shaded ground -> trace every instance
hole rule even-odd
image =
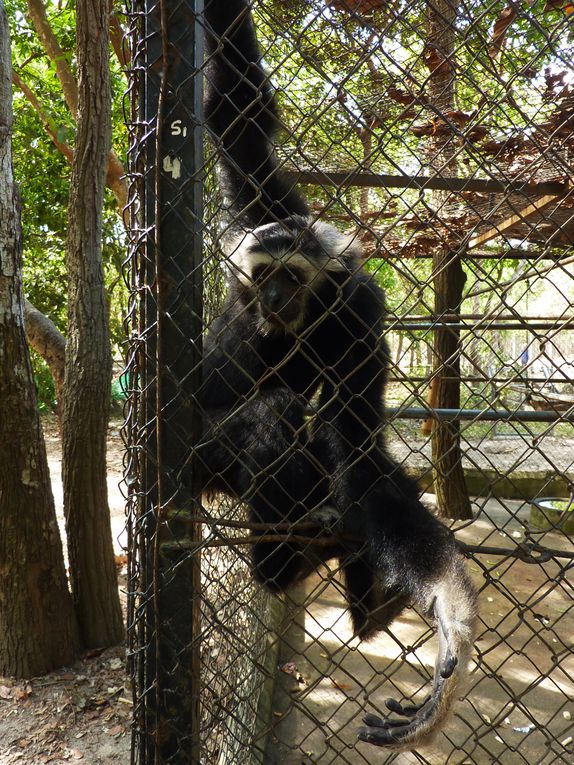
[[[24,682],[0,678],[0,765],[57,765],[76,762],[80,765],[121,765],[129,764],[131,696],[126,680],[124,646],[100,652],[92,651],[72,666],[39,678]],[[109,498],[122,599],[125,577],[125,560],[120,542],[125,521],[123,499],[118,488],[121,472],[122,447],[118,426],[115,422],[109,430],[108,453]],[[55,421],[51,418],[44,420],[46,443],[59,524],[63,531],[60,442]]]
[[[124,650],[120,647],[103,652],[96,656],[92,653],[72,666],[46,676],[23,682],[14,682],[0,678],[0,765],[15,765],[19,763],[34,765],[69,763],[96,765],[127,764],[129,760],[129,736],[131,709],[131,700],[125,686]]]
[[[481,556],[481,566],[473,565],[473,573],[478,583],[488,580],[482,595],[481,612],[487,629],[479,646],[482,656],[481,671],[472,675],[469,691],[437,749],[424,760],[405,754],[394,760],[399,765],[428,761],[435,765],[450,763],[555,765],[574,763],[571,743],[560,744],[572,735],[574,660],[569,645],[574,629],[572,585],[556,584],[557,569],[551,563],[541,566]],[[414,653],[405,650],[426,633],[419,618],[410,611],[392,627],[396,640],[386,634],[358,650],[349,647],[350,633],[338,589],[315,578],[293,596],[280,667],[278,689],[272,710],[277,723],[270,738],[268,765],[358,765],[390,761],[383,752],[363,744],[355,745],[355,732],[364,711],[381,712],[385,697],[422,694],[434,660],[432,640]],[[0,765],[38,765],[76,762],[88,765],[128,765],[131,698],[126,679],[123,647],[99,653],[92,653],[71,667],[28,682],[13,682],[0,678]],[[501,503],[492,500],[477,507],[481,517],[460,535],[469,543],[487,540],[488,544],[508,546],[509,541],[523,538],[527,530],[528,507],[512,501]],[[118,488],[122,469],[122,448],[118,423],[111,425],[109,440],[109,493],[113,532],[118,556],[123,555],[124,503]],[[492,442],[488,460],[506,469],[522,461],[526,443],[520,438]],[[59,519],[62,523],[59,438],[53,421],[46,422],[46,439]],[[572,442],[549,438],[539,464],[531,463],[528,468],[546,469],[549,463],[568,469],[571,463]],[[572,541],[551,533],[543,541],[559,547]],[[296,604],[309,598],[310,592],[314,605],[305,613]],[[473,752],[471,757],[453,753],[453,744]],[[515,604],[531,604],[520,618]],[[509,691],[521,702],[509,705]],[[118,557],[120,574],[125,563]]]

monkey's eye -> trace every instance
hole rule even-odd
[[[284,272],[287,278],[295,284],[302,284],[302,277],[301,273],[297,269],[289,268],[284,268]]]
[[[252,274],[252,281],[255,283],[261,283],[271,275],[272,270],[269,266],[265,265],[258,265],[253,269]]]

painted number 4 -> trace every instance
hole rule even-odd
[[[173,157],[168,155],[163,158],[162,167],[164,172],[172,175],[173,179],[176,180],[181,177],[181,160],[177,157]]]

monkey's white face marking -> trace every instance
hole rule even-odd
[[[277,324],[263,317],[260,318],[257,324],[257,331],[263,336],[267,336],[274,333],[287,334],[297,334],[304,324],[305,320],[305,313],[301,312],[296,320],[287,323]]]
[[[309,284],[323,271],[302,254],[298,252],[288,252],[279,258],[260,251],[244,251],[239,254],[239,258],[232,254],[231,263],[235,274],[244,284],[252,284],[252,274],[260,267],[264,268],[280,266],[290,268],[303,276],[302,283]]]
[[[356,235],[348,233],[342,233],[333,226],[322,221],[314,221],[310,226],[311,230],[329,254],[331,259],[338,260],[341,264],[341,270],[347,269],[348,265],[345,261],[357,259],[361,257],[361,248],[357,240]]]
[[[235,277],[245,285],[251,286],[253,270],[258,266],[276,263],[296,268],[303,278],[304,283],[309,285],[327,272],[342,272],[348,270],[360,254],[360,250],[352,235],[343,234],[332,226],[323,222],[300,218],[295,221],[297,225],[289,226],[289,221],[267,224],[245,233],[231,241],[226,249],[228,254],[228,264]]]

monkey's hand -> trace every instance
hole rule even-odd
[[[466,674],[474,637],[476,614],[476,594],[467,574],[462,560],[458,556],[452,561],[447,574],[434,587],[434,612],[436,618],[439,642],[439,651],[435,667],[432,693],[421,703],[413,705],[404,705],[393,699],[388,699],[385,703],[388,709],[403,719],[383,718],[368,713],[363,719],[365,726],[358,730],[359,740],[398,751],[414,749],[428,744],[439,730],[447,717]]]
[[[324,504],[315,508],[308,513],[306,517],[309,521],[313,521],[319,525],[325,533],[334,534],[341,530],[341,514],[333,505]]]

